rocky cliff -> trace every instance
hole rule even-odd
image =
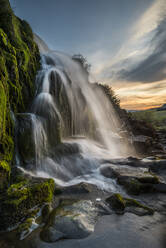
[[[33,215],[31,209],[35,210],[35,206],[39,207],[35,214],[39,211],[43,203],[51,201],[54,188],[54,182],[52,179],[46,180],[34,180],[21,174],[14,165],[13,159],[14,155],[14,142],[15,114],[27,111],[34,95],[35,85],[35,77],[40,65],[40,54],[37,46],[33,39],[33,34],[31,28],[27,22],[15,16],[8,0],[0,0],[0,194],[0,215],[1,221],[0,230],[2,231],[6,230],[9,226],[16,225],[19,221]],[[26,225],[22,227],[25,229]]]
[[[36,73],[39,67],[39,59],[40,61],[39,51],[37,46],[33,39],[33,34],[31,29],[29,25],[26,21],[22,20],[15,16],[11,8],[8,0],[0,0],[0,71],[0,170],[1,172],[0,177],[6,175],[6,179],[9,175],[10,167],[11,162],[13,158],[14,144],[14,121],[12,117],[12,113],[16,114],[16,113],[25,111],[28,107],[34,93],[34,82]],[[2,183],[0,185],[3,186]]]

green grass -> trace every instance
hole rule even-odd
[[[165,130],[166,132],[166,110],[164,111],[150,110],[147,110],[143,111],[139,111],[130,113],[132,117],[133,117],[138,120],[143,120],[150,124],[157,130]]]

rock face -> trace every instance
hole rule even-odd
[[[14,113],[26,111],[27,108],[33,96],[34,92],[34,82],[37,70],[38,70],[40,57],[37,45],[35,43],[33,40],[33,34],[31,29],[29,25],[26,21],[22,20],[15,16],[11,8],[8,0],[1,0],[0,19],[0,161],[4,160],[10,163],[13,157],[14,143],[13,137],[14,133],[14,125],[11,113],[12,110]]]
[[[15,118],[16,114],[27,111],[34,95],[35,80],[36,74],[40,66],[40,56],[38,48],[33,39],[33,33],[28,23],[15,16],[10,6],[9,0],[1,0],[0,17],[0,190],[1,194],[0,198],[0,215],[1,221],[0,228],[1,232],[5,230],[10,226],[18,224],[18,222],[26,218],[31,217],[31,210],[36,208],[40,209],[43,204],[52,200],[54,189],[54,181],[50,179],[46,180],[40,179],[28,178],[24,175],[18,173],[14,173],[11,165],[13,160],[14,146],[15,136],[14,138]],[[26,150],[26,145],[23,151],[25,155],[31,157],[34,152],[33,146],[30,144],[31,139],[29,139],[28,127],[24,125],[24,134],[26,133],[23,140],[21,136],[19,142],[27,145],[31,148],[31,152]]]
[[[0,161],[0,192],[2,192],[8,187],[10,176],[10,168],[9,164],[5,161]]]
[[[27,161],[31,162],[31,160],[35,158],[35,146],[33,138],[33,130],[32,125],[33,125],[31,117],[31,115],[27,114],[19,114],[18,116],[17,114],[18,125],[19,127],[17,131],[17,143],[20,155],[24,163]]]

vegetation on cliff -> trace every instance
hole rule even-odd
[[[1,163],[11,163],[13,157],[14,145],[14,125],[12,117],[12,112],[16,113],[25,111],[33,96],[34,92],[34,82],[36,73],[39,67],[39,60],[40,58],[38,48],[33,39],[33,34],[31,29],[29,25],[26,21],[22,20],[15,16],[11,8],[8,0],[1,0],[0,19],[0,159]]]
[[[36,181],[32,178],[27,179],[24,174],[20,176],[18,173],[13,173],[14,168],[11,167],[14,151],[14,143],[15,115],[21,112],[25,112],[28,108],[34,95],[35,85],[35,77],[40,65],[40,56],[38,48],[33,39],[33,34],[29,25],[26,21],[22,20],[15,16],[11,8],[8,0],[0,0],[1,7],[0,12],[0,189],[1,195],[0,204],[1,212],[0,210],[1,221],[0,230],[4,230],[10,226],[16,224],[27,217],[31,216],[32,208],[38,208],[39,211],[42,205],[52,200],[55,185],[53,180],[51,179],[46,180],[42,179]]]

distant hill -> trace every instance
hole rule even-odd
[[[158,111],[162,111],[166,110],[166,104],[163,104],[161,107],[157,108],[152,108],[144,110],[125,110],[129,113],[139,112],[146,111],[150,111],[154,110]]]
[[[166,132],[166,104],[163,104],[161,107],[157,108],[156,108],[145,110],[129,112],[129,116],[130,114],[134,119],[141,120],[145,121],[150,124],[157,130],[165,130]]]
[[[163,104],[161,107],[156,109],[158,111],[162,111],[166,110],[166,104]]]

